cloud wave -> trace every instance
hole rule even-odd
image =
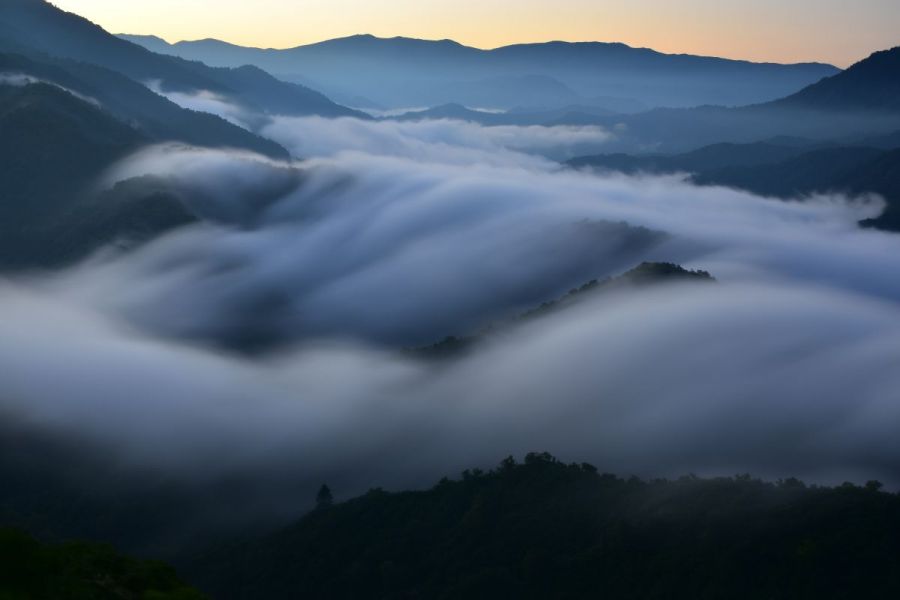
[[[166,180],[204,220],[125,253],[105,252],[71,270],[7,282],[0,286],[0,378],[0,405],[9,422],[99,442],[129,464],[152,465],[193,484],[237,472],[253,483],[239,498],[295,510],[324,479],[345,496],[372,486],[418,486],[467,466],[492,464],[504,455],[544,449],[612,471],[650,476],[747,471],[766,476],[799,476],[816,481],[878,478],[899,486],[900,448],[892,426],[900,416],[900,277],[900,237],[857,226],[884,206],[877,200],[823,196],[787,203],[722,188],[694,187],[680,177],[617,178],[569,171],[513,147],[551,143],[542,131],[487,132],[439,122],[424,127],[306,119],[273,121],[274,132],[297,153],[317,157],[301,162],[277,162],[245,153],[167,145],[146,149],[114,168],[107,182],[148,175]],[[710,270],[721,283],[628,290],[596,298],[542,320],[502,330],[460,360],[427,364],[400,354],[397,348],[481,329],[592,279],[619,273],[644,260],[664,260]],[[268,344],[265,354],[235,354],[228,349]],[[282,495],[288,471],[295,488]]]

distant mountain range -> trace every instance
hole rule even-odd
[[[427,109],[411,111],[388,117],[389,120],[406,121],[416,121],[445,119],[466,121],[488,126],[517,125],[523,126],[534,125],[550,126],[559,125],[587,125],[596,124],[598,119],[616,115],[613,111],[594,106],[572,105],[559,108],[536,111],[519,110],[515,111],[497,112],[472,109],[460,104],[452,103]]]
[[[877,193],[888,202],[883,215],[864,224],[900,232],[900,47],[875,53],[844,71],[778,101],[742,108],[701,107],[692,109],[658,110],[625,117],[596,117],[596,124],[622,124],[619,144],[632,154],[612,153],[569,160],[570,166],[628,173],[659,173],[688,172],[696,184],[728,186],[778,198],[799,198],[815,193],[839,192],[852,194]],[[633,149],[643,147],[646,151],[634,153]]]
[[[873,54],[844,71],[779,100],[750,106],[733,108],[706,106],[684,109],[656,109],[638,114],[595,118],[593,124],[616,128],[617,140],[609,145],[610,150],[631,153],[680,153],[721,142],[746,143],[759,141],[778,136],[798,137],[826,141],[857,136],[869,137],[900,130],[900,47]]]
[[[343,102],[366,108],[396,108],[457,103],[479,107],[502,108],[556,108],[577,103],[607,108],[668,106],[683,107],[708,104],[743,105],[781,98],[840,70],[830,65],[814,63],[787,65],[749,62],[687,55],[671,55],[616,43],[578,43],[556,42],[514,45],[491,50],[475,49],[450,40],[430,41],[398,37],[389,39],[360,35],[282,50],[246,48],[211,39],[170,44],[156,37],[122,35],[122,37],[158,52],[200,61],[213,66],[230,67],[251,64],[264,69],[282,79],[310,85]]]
[[[454,119],[474,122],[485,126],[508,125],[592,125],[605,127],[615,132],[615,137],[606,144],[609,153],[646,154],[680,154],[719,143],[746,144],[776,138],[783,144],[790,138],[806,140],[801,144],[859,145],[859,139],[867,139],[864,145],[886,149],[895,147],[898,139],[900,128],[900,47],[876,53],[846,70],[809,86],[787,97],[775,101],[743,107],[704,106],[691,108],[662,108],[630,114],[621,114],[595,106],[571,105],[551,110],[515,110],[497,113],[471,109],[459,104],[447,104],[424,110],[412,111],[391,117],[399,120]]]

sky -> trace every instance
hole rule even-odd
[[[153,34],[171,41],[215,38],[246,46],[285,48],[364,32],[383,37],[404,36],[431,39],[449,38],[471,46],[490,48],[516,43],[557,40],[620,42],[670,53],[686,53],[775,62],[821,61],[845,67],[877,50],[900,45],[900,2],[894,0],[616,0],[331,0],[105,0],[53,0],[57,6],[84,16],[114,33]]]

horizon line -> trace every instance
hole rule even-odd
[[[281,47],[271,46],[266,47],[240,44],[216,37],[205,37],[193,39],[182,39],[175,41],[158,34],[141,34],[121,32],[112,34],[118,37],[122,36],[156,38],[171,46],[183,43],[193,43],[213,41],[244,49],[271,51],[286,51],[341,40],[363,37],[385,40],[401,39],[434,43],[449,42],[465,48],[486,52],[517,46],[556,44],[598,44],[623,46],[635,50],[648,51],[667,56],[687,56],[743,62],[764,65],[818,65],[829,66],[844,70],[877,52],[890,49],[890,48],[877,49],[862,57],[843,66],[825,61],[815,60],[792,62],[763,61],[708,54],[696,54],[688,52],[666,52],[645,46],[633,46],[625,42],[596,40],[574,40],[554,39],[542,41],[530,41],[487,47],[465,44],[452,38],[421,38],[402,35],[388,36],[381,36],[369,33],[359,33],[323,39],[316,41]]]

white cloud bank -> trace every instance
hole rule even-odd
[[[366,121],[353,118],[326,119],[321,117],[276,117],[260,130],[261,134],[282,144],[298,157],[312,157],[333,156],[343,152],[360,152],[372,155],[401,157],[422,162],[454,163],[468,165],[503,165],[513,163],[537,165],[543,163],[535,155],[558,158],[574,156],[599,149],[612,137],[601,127],[545,126],[504,126],[484,127],[474,123],[451,120],[395,121]]]
[[[149,148],[118,167],[111,179],[154,174],[191,193],[195,209],[213,222],[176,231],[126,255],[104,253],[68,272],[3,284],[0,293],[1,402],[10,418],[37,428],[86,436],[116,450],[125,460],[160,466],[193,481],[237,470],[259,478],[255,494],[268,495],[272,472],[285,470],[311,487],[326,479],[345,495],[376,485],[417,486],[462,468],[491,464],[506,454],[545,450],[624,474],[663,475],[748,471],[770,477],[795,475],[824,482],[875,477],[900,485],[900,445],[893,430],[900,413],[900,237],[857,228],[857,220],[877,213],[881,204],[826,196],[788,204],[726,189],[693,187],[679,178],[599,177],[565,170],[515,149],[550,143],[542,131],[491,132],[440,121],[427,127],[307,119],[276,121],[270,126],[295,153],[321,155],[304,163],[279,163],[246,154],[168,146]],[[621,272],[644,260],[669,260],[709,270],[721,280],[717,285],[665,287],[604,296],[541,321],[504,332],[458,361],[423,365],[390,349],[470,331],[548,299],[589,279]],[[255,357],[224,354],[215,344],[269,337],[287,343],[278,352]]]

